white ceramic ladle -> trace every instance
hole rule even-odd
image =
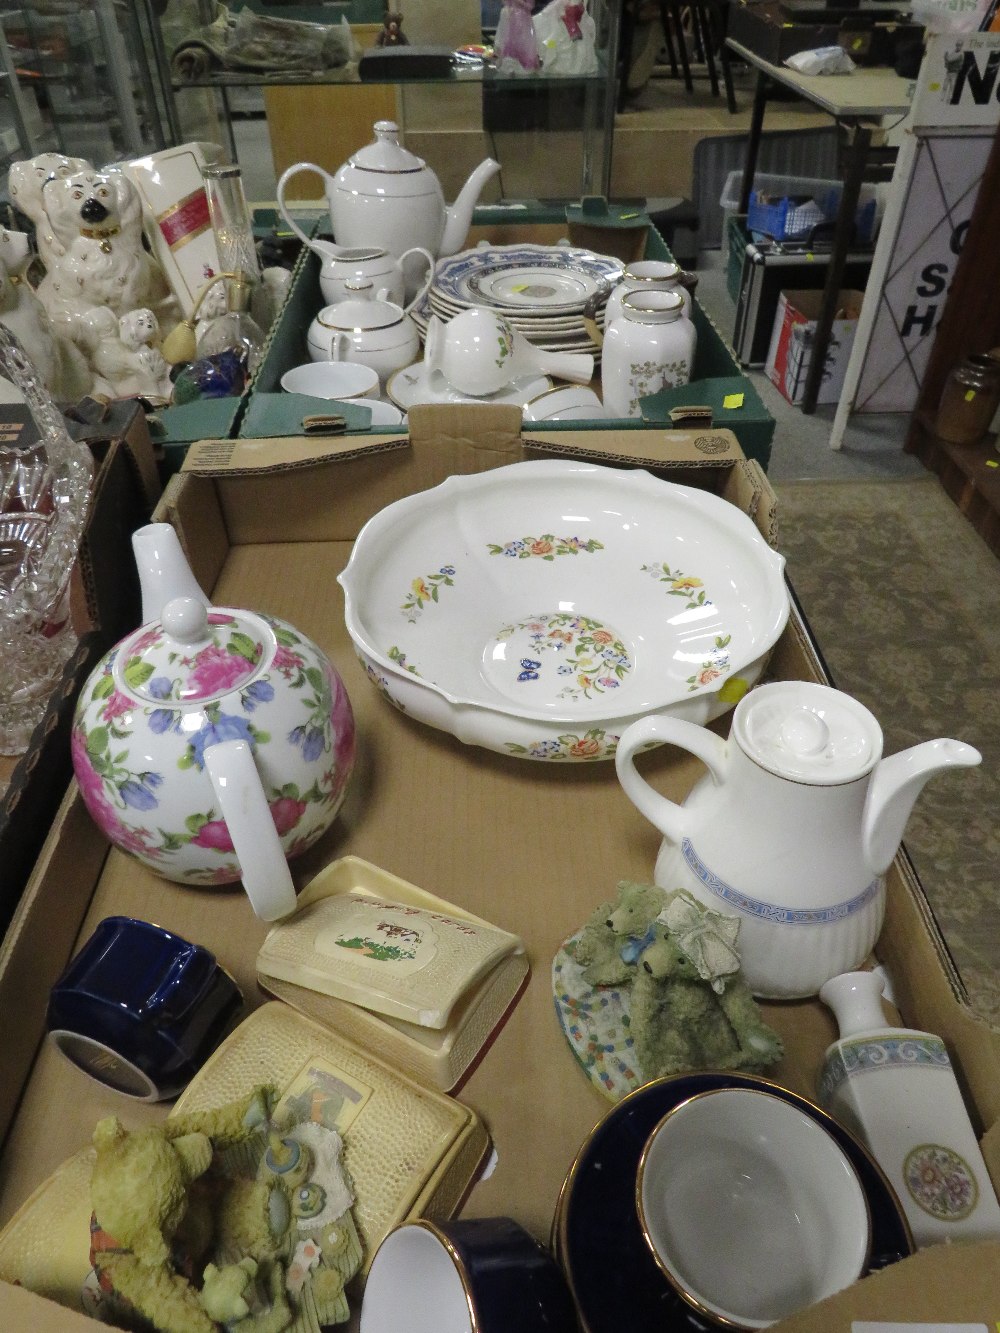
[[[454,389],[474,397],[484,397],[501,391],[516,378],[532,374],[549,375],[578,384],[589,384],[594,374],[594,358],[591,354],[561,353],[544,350],[534,345],[500,315],[484,307],[470,307],[445,323],[436,316],[430,318],[425,338],[425,363],[430,371],[439,370]]]

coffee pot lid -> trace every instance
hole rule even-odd
[[[268,643],[270,636],[264,623],[252,614],[227,608],[209,608],[191,596],[172,598],[163,609],[161,621],[146,625],[122,645],[116,657],[115,670],[123,687],[132,695],[161,708],[205,704],[250,687],[269,654]]]
[[[733,735],[739,745],[752,760],[770,772],[793,781],[816,785],[837,785],[851,782],[871,771],[881,757],[883,740],[880,726],[869,710],[850,696],[826,686],[800,681],[780,681],[757,687],[743,698],[734,716]]]
[[[381,120],[374,124],[375,140],[352,155],[349,160],[351,166],[371,171],[393,174],[422,171],[426,169],[425,161],[409,151],[398,140],[399,127],[393,121]]]

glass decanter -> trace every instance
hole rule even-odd
[[[242,346],[248,350],[249,368],[252,374],[264,337],[263,330],[269,327],[274,313],[262,276],[253,231],[252,218],[243,187],[241,168],[233,163],[203,166],[202,172],[213,230],[222,274],[232,275],[226,284],[227,311],[217,316],[215,322],[220,324],[206,350],[202,350],[199,342],[198,355],[203,356]]]
[[[35,430],[19,432],[24,438],[16,441],[0,435],[0,738],[1,754],[23,754],[77,641],[70,617],[69,583],[88,513],[93,475],[93,459],[89,449],[71,438],[58,410],[16,337],[0,324],[0,375],[14,384],[24,397]]]

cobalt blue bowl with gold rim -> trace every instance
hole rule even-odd
[[[442,1333],[549,1333],[577,1333],[578,1327],[574,1308],[565,1280],[549,1251],[516,1222],[506,1216],[431,1222],[424,1219],[403,1223],[388,1234],[376,1252],[366,1283],[360,1322],[360,1333]]]

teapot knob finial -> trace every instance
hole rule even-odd
[[[385,140],[396,142],[399,128],[396,122],[389,120],[380,120],[375,123],[373,127],[376,138],[380,140]]]
[[[208,612],[206,607],[194,597],[181,597],[172,598],[163,608],[161,622],[167,635],[180,643],[191,644],[202,641],[207,637],[208,625]]]
[[[796,755],[803,756],[813,756],[821,754],[826,750],[830,740],[830,729],[824,720],[810,708],[799,707],[792,710],[780,725],[780,739],[782,746]]]

